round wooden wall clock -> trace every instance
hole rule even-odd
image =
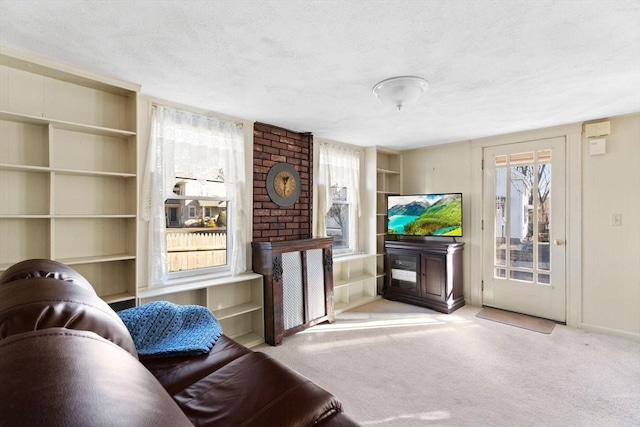
[[[278,205],[284,207],[292,206],[299,198],[301,190],[301,185],[300,176],[293,166],[289,163],[281,162],[272,166],[268,173],[266,184],[267,192],[272,201]]]

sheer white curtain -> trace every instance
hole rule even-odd
[[[149,243],[149,265],[151,269],[150,286],[160,286],[166,283],[168,276],[166,240],[165,200],[173,195],[173,189],[177,176],[196,179],[203,182],[209,179],[215,179],[221,169],[223,173],[227,197],[230,203],[228,229],[232,234],[233,247],[226,249],[230,255],[231,272],[234,276],[246,270],[246,255],[244,249],[246,238],[244,228],[246,213],[242,195],[246,194],[244,147],[244,135],[241,125],[167,107],[158,106],[152,110],[152,126],[143,185],[143,200],[142,213],[143,219],[150,222]]]
[[[347,188],[347,201],[352,209],[349,218],[349,228],[350,232],[349,249],[354,252],[358,251],[358,225],[360,214],[359,191],[360,163],[360,151],[322,142],[319,146],[319,166],[317,186],[318,195],[317,199],[319,215],[316,222],[317,226],[316,236],[326,236],[326,226],[325,221],[326,215],[331,207],[333,198],[332,186],[343,187]]]

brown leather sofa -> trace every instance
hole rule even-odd
[[[251,351],[223,335],[207,355],[139,360],[133,340],[121,319],[95,292],[88,281],[68,266],[49,260],[27,260],[12,266],[0,275],[0,426],[168,426],[175,427],[191,425],[224,426],[356,426],[342,411],[341,403],[335,397],[306,378],[263,353]]]

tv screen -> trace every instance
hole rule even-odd
[[[389,235],[429,236],[462,237],[462,193],[445,193],[443,194],[429,194],[394,196],[390,195],[387,199],[387,227]]]

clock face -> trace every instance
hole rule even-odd
[[[297,184],[295,179],[292,174],[288,171],[281,171],[276,174],[274,182],[274,188],[278,195],[282,197],[287,198],[291,196],[294,192],[296,188]]]
[[[267,192],[272,201],[282,207],[291,206],[296,203],[300,195],[301,188],[300,177],[293,165],[282,162],[274,165],[269,171],[267,176],[266,185]]]

